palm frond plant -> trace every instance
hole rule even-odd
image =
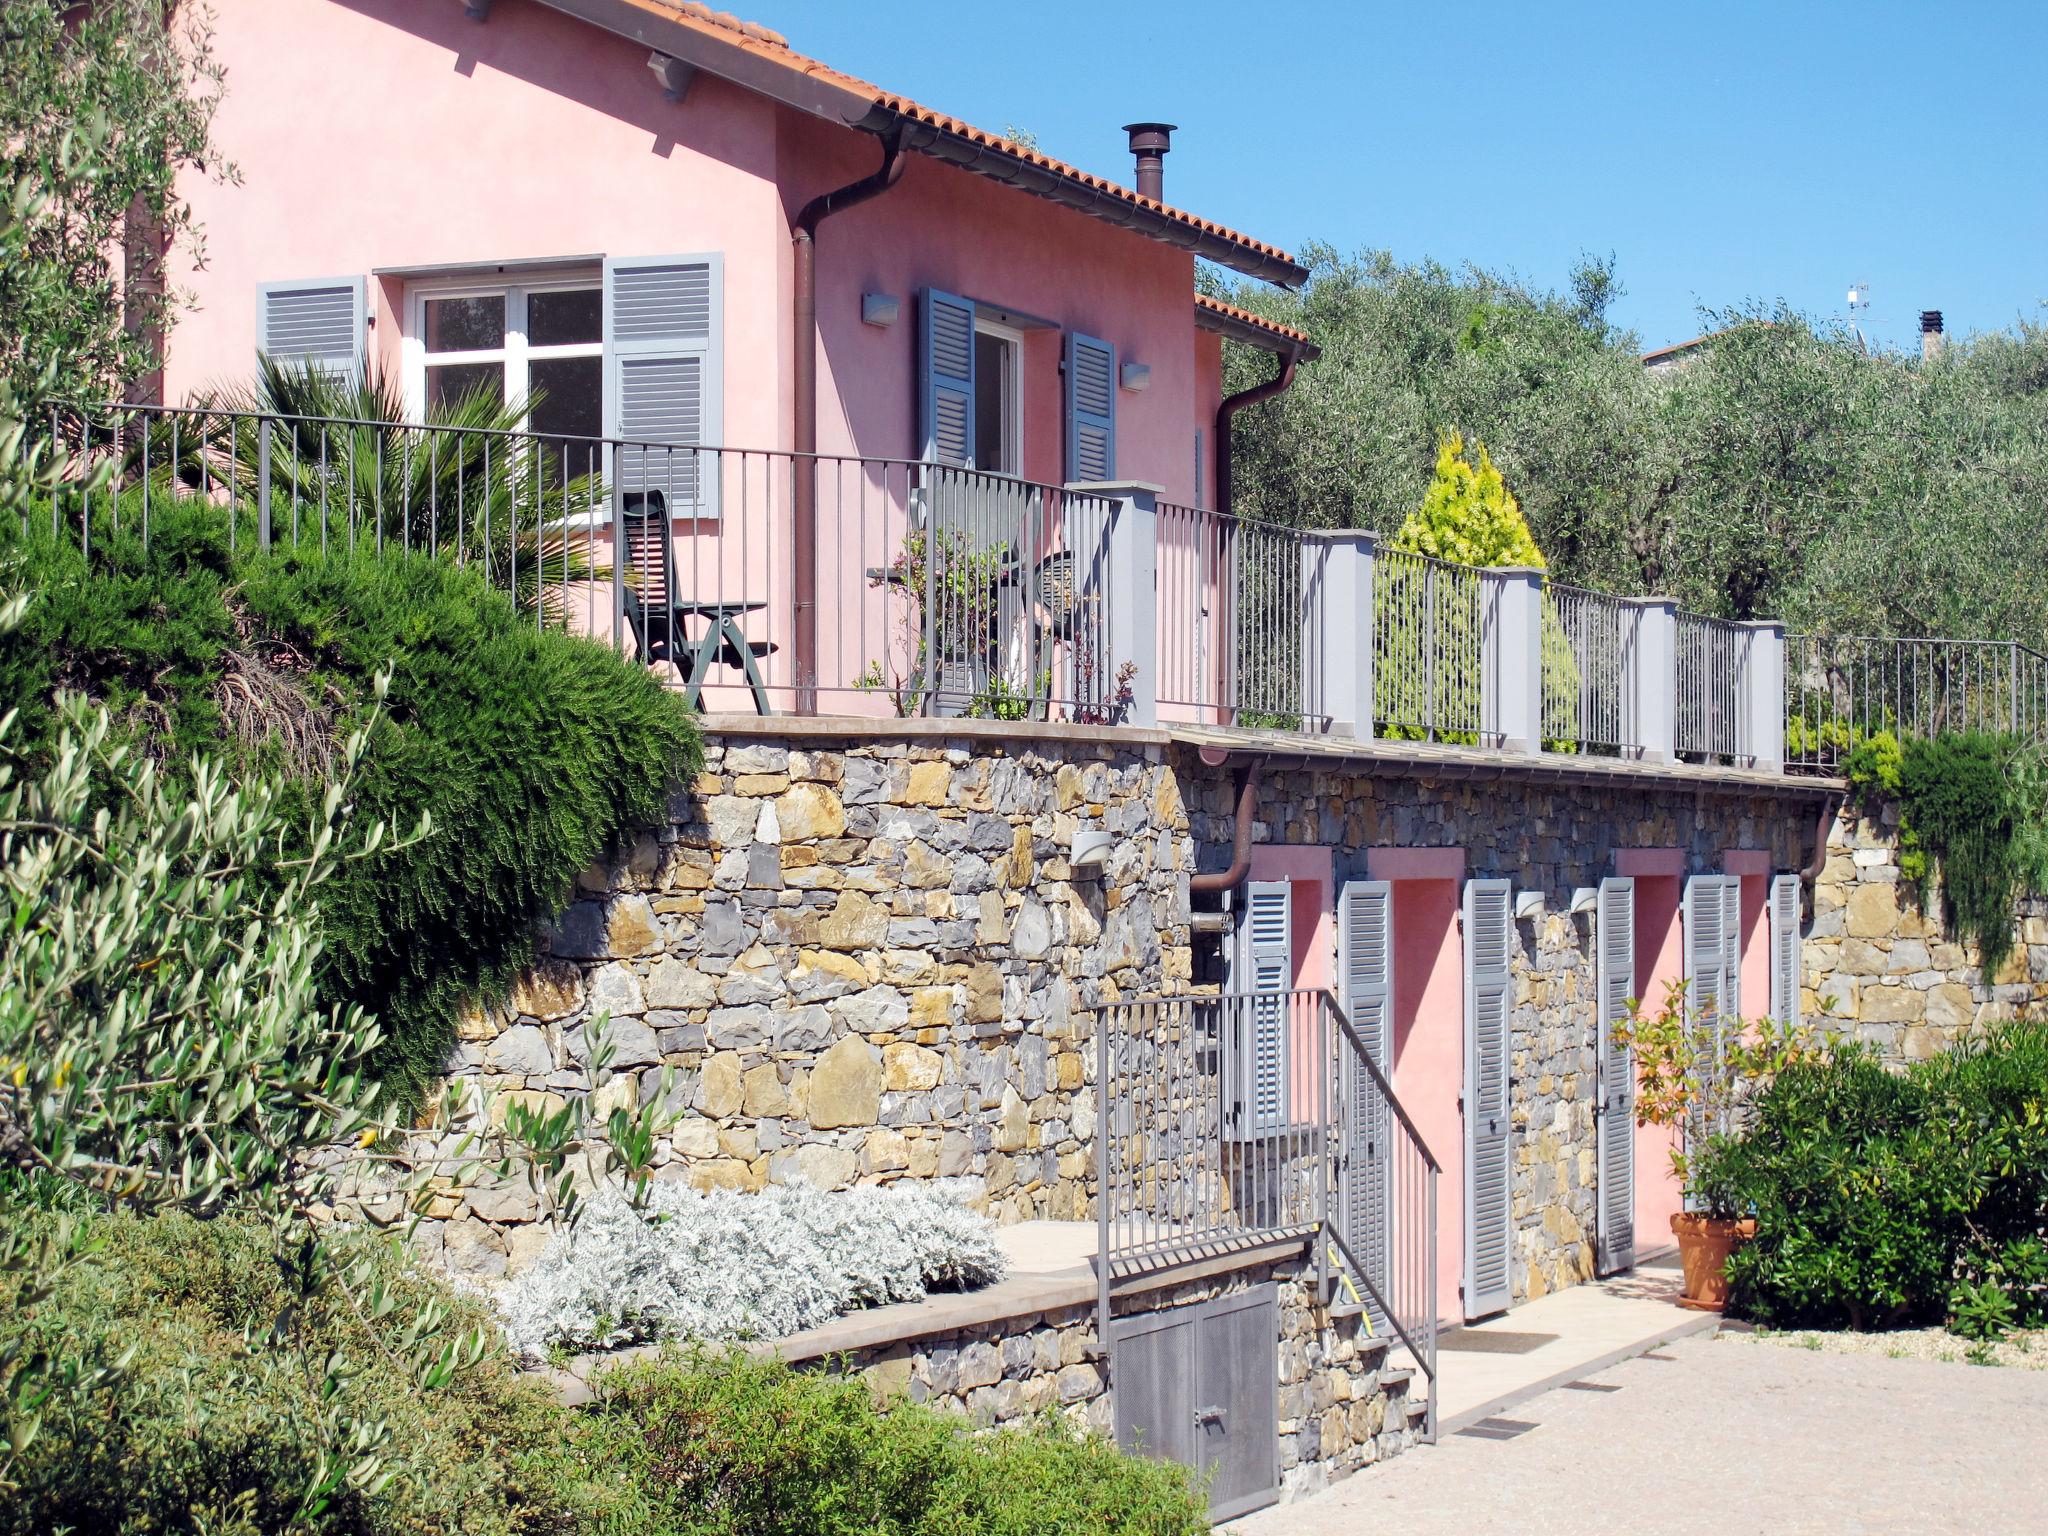
[[[353,376],[264,358],[250,387],[219,389],[198,402],[215,424],[184,456],[165,452],[169,421],[154,425],[158,460],[187,484],[229,488],[236,500],[252,504],[267,477],[273,540],[430,549],[483,569],[491,586],[559,622],[565,586],[610,577],[609,565],[600,561],[589,516],[605,505],[602,442],[539,438],[523,430],[538,395],[506,401],[486,385],[429,406],[424,423],[409,422],[401,389],[366,357]]]

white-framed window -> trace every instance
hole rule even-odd
[[[528,402],[523,425],[542,439],[599,438],[604,428],[605,337],[602,276],[593,269],[521,276],[517,281],[454,277],[415,281],[407,288],[407,321],[402,350],[408,407],[416,420],[479,389],[495,400]]]
[[[1021,474],[1023,332],[1010,326],[979,315],[974,322],[975,468],[1012,476]]]

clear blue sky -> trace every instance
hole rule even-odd
[[[1615,255],[1626,294],[1613,313],[1652,347],[1697,333],[1697,306],[1783,299],[1809,314],[1840,316],[1850,282],[1867,279],[1876,302],[1861,323],[1874,341],[1913,346],[1921,308],[1942,308],[1952,334],[2048,318],[2048,125],[2041,106],[2048,57],[2048,6],[2008,0],[1891,4],[1532,0],[1451,6],[1310,0],[1252,5],[1204,0],[955,0],[714,0],[785,33],[797,48],[988,129],[1028,128],[1046,152],[1128,182],[1131,165],[1118,124],[1157,117],[1181,125],[1165,169],[1169,201],[1296,250],[1308,238],[1510,270],[1542,286],[1559,286],[1580,252]]]

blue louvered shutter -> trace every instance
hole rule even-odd
[[[715,254],[606,259],[603,281],[606,435],[619,440],[613,474],[616,493],[661,491],[671,517],[716,517],[717,454],[721,425],[722,262]]]
[[[1800,929],[1802,908],[1800,876],[1794,874],[1778,874],[1772,879],[1769,907],[1772,974],[1771,1015],[1786,1026],[1796,1027],[1801,1023],[1800,990],[1802,975],[1802,942]]]
[[[258,288],[257,336],[259,353],[275,362],[315,368],[339,378],[358,378],[365,348],[365,285],[360,277],[344,278],[263,283]]]
[[[1619,876],[1601,881],[1595,918],[1597,1037],[1596,1053],[1597,1265],[1602,1274],[1631,1268],[1635,1261],[1635,1066],[1631,1052],[1617,1044],[1612,1033],[1615,1024],[1626,1017],[1628,1001],[1635,995],[1635,923],[1633,879]]]
[[[975,310],[972,302],[936,289],[925,289],[919,315],[919,375],[920,457],[928,462],[960,468],[975,467]]]
[[[1071,482],[1095,482],[1113,480],[1116,474],[1116,418],[1117,366],[1114,346],[1106,342],[1071,331],[1066,337],[1065,364],[1066,404],[1066,479]]]
[[[1244,888],[1244,906],[1238,930],[1238,950],[1231,991],[1238,996],[1228,1018],[1228,1082],[1225,1095],[1227,1121],[1236,1137],[1249,1140],[1281,1129],[1285,1120],[1287,1029],[1292,979],[1291,887],[1287,881],[1251,881]]]
[[[1464,1309],[1468,1318],[1483,1317],[1509,1306],[1512,1221],[1509,1101],[1512,910],[1512,893],[1508,880],[1474,880],[1465,882],[1463,907],[1466,1037],[1465,1066],[1465,1215]]]
[[[1379,1296],[1392,1295],[1390,1206],[1393,1126],[1391,1104],[1348,1045],[1341,1052],[1340,1088],[1344,1125],[1338,1212],[1350,1250],[1364,1267]],[[1343,885],[1338,902],[1339,1000],[1368,1058],[1383,1076],[1390,1072],[1393,986],[1392,887],[1389,882],[1354,880]],[[1376,1330],[1384,1331],[1387,1319],[1371,1291],[1362,1286]]]

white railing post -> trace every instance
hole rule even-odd
[[[1748,631],[1747,661],[1743,673],[1743,751],[1759,770],[1782,773],[1785,761],[1786,657],[1785,630],[1781,620],[1749,621],[1744,627]]]
[[[1666,763],[1676,761],[1677,698],[1678,694],[1677,607],[1675,599],[1663,597],[1625,598],[1640,610],[1638,633],[1624,695],[1634,713],[1641,759],[1645,761]]]
[[[1373,736],[1373,598],[1377,534],[1364,530],[1302,533],[1301,537],[1303,611],[1302,636],[1304,712],[1327,719],[1327,733],[1364,742]]]
[[[1481,610],[1491,617],[1484,630],[1482,715],[1488,731],[1507,752],[1534,755],[1542,750],[1542,624],[1544,571],[1534,567],[1500,567],[1483,570],[1481,579],[1492,588]]]
[[[1127,662],[1136,668],[1131,684],[1133,695],[1121,721],[1139,727],[1157,726],[1160,687],[1157,626],[1157,502],[1162,486],[1132,481],[1070,483],[1067,492],[1108,502],[1105,536],[1106,570],[1101,598],[1105,605],[1103,629],[1107,654],[1097,660],[1106,691],[1113,691],[1116,674]]]

